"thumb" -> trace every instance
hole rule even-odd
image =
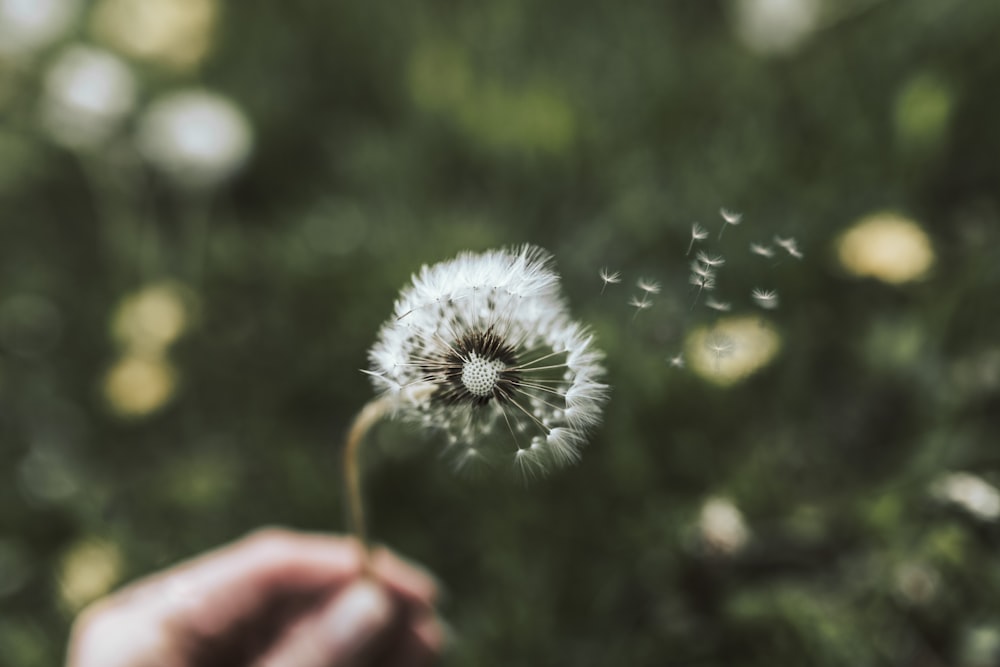
[[[353,667],[369,657],[388,633],[396,615],[395,604],[389,595],[376,583],[367,579],[361,579],[347,587],[324,606],[295,625],[277,642],[257,664],[260,667]]]

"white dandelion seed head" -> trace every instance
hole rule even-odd
[[[370,368],[367,372],[378,391],[394,398],[396,418],[446,433],[447,453],[457,469],[508,462],[521,476],[534,477],[577,460],[589,429],[599,422],[607,396],[607,386],[600,381],[603,376],[602,356],[587,328],[571,319],[559,289],[559,278],[551,266],[551,256],[539,247],[528,246],[477,253],[466,252],[451,260],[422,268],[400,294],[391,317],[382,327],[369,355]]]

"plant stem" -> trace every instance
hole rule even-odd
[[[364,509],[361,484],[360,445],[365,435],[375,423],[387,413],[392,403],[386,396],[371,401],[357,414],[349,430],[343,452],[343,470],[349,516],[349,527],[362,545],[363,553],[363,566],[366,572],[370,567],[370,548],[364,514]]]

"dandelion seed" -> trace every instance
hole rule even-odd
[[[648,279],[640,278],[637,282],[637,287],[646,294],[660,294],[661,287],[659,283]]]
[[[742,219],[742,214],[737,212],[731,211],[725,208],[720,208],[719,213],[726,223],[732,225],[736,225],[740,223]]]
[[[792,237],[784,238],[779,236],[775,236],[775,243],[784,249],[792,258],[801,259],[805,256],[799,249],[796,239]]]
[[[551,267],[551,255],[535,246],[524,246],[476,254],[464,252],[454,259],[422,268],[397,298],[393,316],[382,326],[376,343],[369,352],[370,368],[367,372],[375,386],[390,403],[394,415],[403,421],[443,431],[448,443],[445,452],[459,468],[491,462],[507,453],[515,468],[524,476],[535,476],[575,460],[590,428],[599,422],[608,387],[600,381],[602,356],[587,328],[571,319],[559,290],[559,277]]]
[[[706,239],[708,236],[708,231],[697,222],[692,224],[691,233],[691,239],[687,250],[685,256],[689,255],[693,247],[694,243]]]
[[[722,333],[713,333],[706,338],[705,343],[706,349],[712,353],[716,357],[716,362],[730,355],[735,350],[735,341],[729,336]]]
[[[725,265],[725,260],[723,256],[719,255],[710,255],[703,251],[699,251],[697,254],[697,261],[708,267],[713,267]]]
[[[711,297],[707,298],[705,303],[706,307],[719,312],[729,312],[731,309],[731,305],[729,302],[725,302],[719,301]]]
[[[617,284],[621,282],[621,272],[610,272],[608,268],[604,267],[599,271],[599,275],[603,283],[601,293],[603,294],[606,288],[610,284]]]
[[[727,225],[735,226],[741,223],[742,219],[742,214],[728,210],[724,208],[720,208],[719,212],[724,221],[724,224],[720,230],[719,239],[720,240]]]
[[[652,306],[652,302],[647,299],[647,294],[643,294],[641,299],[635,296],[631,297],[628,303],[629,306],[637,309],[633,316],[633,322],[640,311],[650,308]]]
[[[767,258],[770,258],[774,256],[774,249],[768,246],[762,244],[754,243],[750,243],[750,249],[751,253]]]
[[[693,286],[697,287],[701,290],[712,291],[716,286],[716,282],[714,278],[715,277],[696,274],[691,274],[689,281]]]
[[[751,293],[752,298],[759,307],[769,310],[775,309],[779,306],[778,294],[776,290],[766,290],[758,288],[754,288]]]
[[[684,368],[685,362],[682,352],[676,355],[668,358],[668,364],[673,368]]]
[[[693,275],[702,277],[703,278],[710,278],[714,279],[716,276],[716,272],[710,266],[702,264],[699,260],[691,263],[691,270]]]
[[[710,291],[714,289],[716,284],[713,275],[706,275],[695,272],[689,278],[689,283],[698,288],[697,292],[691,306],[692,310],[700,297],[702,291]]]

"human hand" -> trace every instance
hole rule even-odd
[[[372,553],[371,575],[364,574],[363,553],[357,540],[267,528],[212,552],[135,583],[86,609],[74,623],[66,667],[293,667],[329,667],[379,665],[418,667],[434,663],[442,648],[444,633],[433,607],[437,594],[435,583],[427,573],[382,549]]]

